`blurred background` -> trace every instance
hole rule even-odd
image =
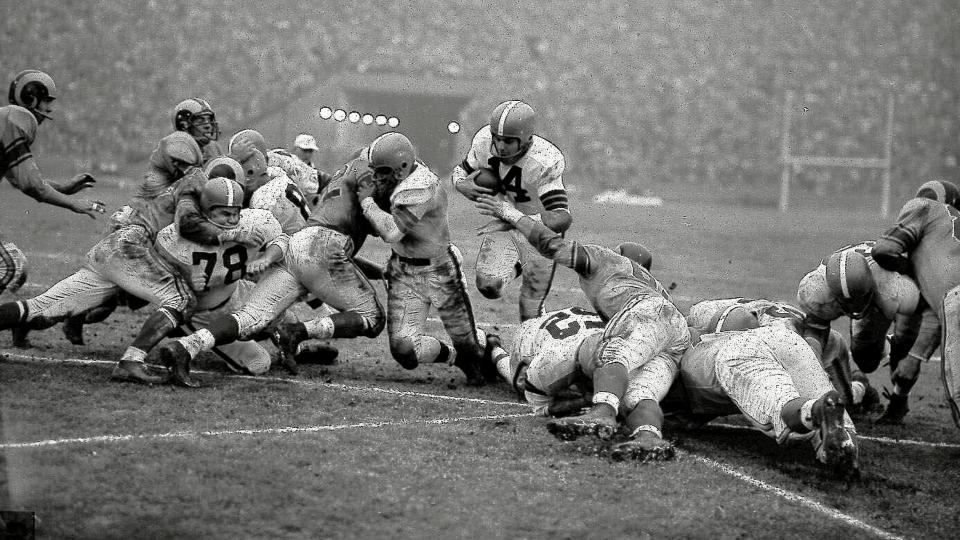
[[[60,92],[54,121],[42,127],[36,149],[41,165],[68,172],[80,167],[138,177],[156,140],[172,130],[171,108],[184,97],[204,97],[212,103],[225,136],[248,126],[262,130],[273,147],[289,146],[297,132],[314,133],[322,150],[317,165],[332,172],[349,150],[390,128],[321,118],[322,106],[395,117],[436,171],[445,176],[498,102],[516,97],[530,102],[538,112],[538,133],[560,146],[567,160],[566,184],[586,194],[621,188],[637,195],[727,197],[745,205],[777,207],[786,111],[789,115],[791,155],[883,158],[888,114],[893,113],[891,167],[892,210],[925,179],[958,180],[960,89],[960,5],[952,0],[691,2],[685,1],[374,1],[260,2],[176,0],[158,1],[0,0],[0,80],[8,81],[23,68],[43,69],[55,78]],[[868,198],[870,207],[877,207],[881,173],[875,169],[800,167],[792,177],[793,196],[833,204]],[[457,134],[447,130],[453,120],[463,126]],[[789,112],[784,110],[787,93],[794,93]]]

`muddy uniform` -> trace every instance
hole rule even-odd
[[[845,247],[837,251],[852,250],[864,255],[877,288],[873,301],[860,318],[852,319],[850,323],[851,346],[854,362],[866,373],[874,372],[884,355],[886,334],[895,318],[902,315],[902,319],[898,324],[898,333],[911,332],[915,334],[920,322],[909,322],[917,309],[918,292],[916,284],[907,276],[881,268],[871,256],[873,242],[864,242],[859,244]],[[825,261],[803,277],[798,288],[797,299],[800,306],[806,314],[804,321],[804,335],[818,340],[822,344],[832,321],[845,315],[837,299],[828,286]]]
[[[499,194],[524,214],[536,215],[542,212],[568,208],[568,198],[562,180],[565,164],[561,151],[549,141],[534,134],[530,149],[514,165],[504,165],[491,154],[491,134],[489,126],[484,126],[475,135],[470,149],[460,166],[468,173],[478,169],[488,167],[497,173],[500,179]],[[535,251],[516,230],[486,233],[481,243],[476,265],[477,286],[486,296],[495,298],[501,296],[505,284],[522,275],[520,297],[520,318],[524,320],[542,315],[544,301],[550,289],[555,271],[554,262]]]
[[[157,235],[156,248],[161,257],[173,265],[189,284],[197,298],[197,305],[193,314],[183,325],[185,331],[189,333],[204,327],[216,316],[229,313],[239,308],[249,295],[254,284],[246,279],[246,262],[256,259],[269,245],[277,245],[282,251],[286,251],[289,238],[283,233],[279,223],[269,211],[255,209],[243,209],[234,240],[217,246],[206,246],[181,238],[174,225],[167,226]],[[232,369],[253,374],[262,374],[270,368],[270,354],[262,346],[252,341],[240,341],[214,348],[213,352],[226,362]]]
[[[313,208],[319,201],[319,195],[332,179],[328,173],[321,171],[306,163],[296,156],[282,149],[274,149],[267,152],[267,159],[269,167],[268,174],[272,179],[278,176],[279,170],[283,172],[299,187],[307,202],[309,207]]]
[[[939,314],[941,333],[942,377],[954,420],[960,428],[960,345],[960,233],[955,226],[960,213],[955,208],[939,202],[922,198],[915,198],[907,202],[900,211],[896,225],[884,233],[873,248],[874,258],[892,270],[905,270],[912,273],[923,297],[932,309]],[[907,268],[897,267],[897,259],[904,256],[909,256]]]
[[[385,321],[385,314],[372,285],[352,260],[365,240],[373,231],[361,212],[355,191],[358,180],[369,173],[367,161],[355,160],[342,169],[321,194],[322,203],[316,208],[304,228],[293,234],[282,265],[271,268],[262,276],[247,302],[234,316],[239,325],[241,339],[257,333],[308,292],[338,311],[350,311],[362,317],[364,328],[360,334],[373,338],[381,332]]]
[[[269,210],[280,223],[284,233],[290,235],[294,234],[305,226],[311,215],[311,206],[297,184],[281,171],[277,176],[256,190],[251,197],[248,208]]]
[[[744,414],[753,425],[782,444],[792,432],[780,415],[784,405],[797,398],[816,399],[834,388],[811,348],[797,332],[780,324],[749,330],[703,334],[699,343],[690,347],[682,356],[677,386],[681,387],[687,402],[681,407],[703,419],[734,414]],[[844,412],[844,424],[852,429],[853,424],[848,414]],[[665,412],[672,412],[665,401]]]
[[[0,106],[0,179],[5,178],[18,189],[28,193],[42,184],[42,178],[30,148],[36,137],[38,126],[35,116],[28,109],[15,105]],[[0,294],[9,287],[12,291],[19,288],[25,279],[26,258],[18,247],[11,242],[4,242],[0,230]]]
[[[768,326],[776,324],[788,323],[792,324],[803,322],[804,314],[800,309],[789,304],[762,299],[731,298],[727,299],[708,300],[697,303],[690,308],[686,318],[689,326],[696,328],[702,332],[713,332],[716,328],[708,328],[721,326],[723,314],[738,306],[742,306],[756,316],[761,326]],[[717,318],[716,325],[711,325],[713,318]]]
[[[607,324],[598,352],[598,364],[621,363],[630,371],[645,366],[646,377],[632,378],[622,404],[628,410],[632,410],[642,399],[652,399],[658,402],[664,397],[677,373],[680,357],[690,342],[690,335],[685,318],[672,302],[665,288],[646,270],[635,262],[605,247],[568,240],[534,220],[525,217],[516,222],[516,228],[545,256],[549,257],[558,264],[573,269],[579,276],[581,288],[597,312]]]
[[[425,334],[426,321],[431,305],[435,308],[459,356],[479,360],[483,354],[482,334],[478,332],[462,269],[461,251],[451,243],[447,213],[448,195],[438,178],[425,164],[420,163],[391,193],[388,201],[377,201],[381,211],[388,205],[389,213],[384,215],[391,222],[393,237],[385,235],[382,229],[377,234],[391,245],[393,252],[387,266],[388,282],[388,329],[391,351],[395,359],[405,368],[413,369],[422,361],[433,361],[441,349],[438,340]]]

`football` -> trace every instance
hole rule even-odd
[[[481,168],[474,179],[474,183],[479,187],[490,189],[498,192],[500,185],[500,180],[497,174],[492,169],[486,168]]]

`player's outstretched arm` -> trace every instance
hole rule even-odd
[[[105,206],[103,202],[86,198],[73,198],[59,191],[55,185],[43,179],[35,161],[32,157],[25,160],[12,169],[11,183],[27,195],[40,202],[68,209],[74,212],[87,215],[95,219],[97,215],[105,212]]]
[[[81,173],[76,175],[72,178],[63,182],[48,181],[49,184],[57,191],[65,195],[73,195],[85,189],[93,187],[97,180],[91,175],[87,173]]]

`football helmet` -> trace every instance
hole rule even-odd
[[[239,182],[244,182],[246,174],[242,165],[234,159],[226,156],[221,156],[212,159],[204,165],[204,171],[208,178],[223,177]]]
[[[228,148],[227,152],[233,154],[235,143],[245,139],[251,142],[253,147],[261,152],[265,157],[268,153],[267,146],[265,139],[261,133],[252,129],[246,129],[239,131],[232,136],[228,144]]]
[[[173,177],[180,178],[190,167],[199,167],[202,162],[202,152],[197,142],[194,138],[183,132],[177,131],[162,138],[151,155],[150,160],[151,165],[165,171]]]
[[[491,134],[500,137],[512,137],[520,140],[520,145],[518,151],[510,155],[500,155],[495,143],[491,142],[491,154],[503,160],[515,159],[523,155],[529,148],[532,143],[535,125],[535,113],[532,107],[526,103],[518,100],[509,100],[501,103],[495,107],[491,115],[490,124]]]
[[[932,199],[951,206],[960,209],[960,188],[952,182],[941,180],[934,180],[926,182],[919,187],[915,197]]]
[[[410,140],[402,134],[397,132],[389,132],[378,137],[371,143],[369,153],[370,168],[376,173],[377,169],[392,169],[394,179],[398,181],[402,180],[408,176],[415,166],[416,152]]]
[[[267,171],[268,167],[266,157],[260,151],[255,149],[249,157],[240,163],[244,172],[244,179],[242,182],[244,190],[247,194],[251,194],[271,180]]]
[[[51,119],[48,109],[41,109],[40,104],[57,98],[57,91],[54,81],[51,76],[44,72],[37,70],[29,69],[22,71],[16,75],[10,84],[8,98],[11,104],[18,105],[31,111],[39,123],[46,119]]]
[[[214,112],[206,100],[199,98],[189,98],[177,104],[172,115],[174,128],[179,131],[185,131],[195,138],[201,146],[205,145],[219,138],[220,132]]]
[[[853,249],[843,249],[832,254],[825,263],[826,269],[826,280],[830,292],[837,301],[844,313],[851,318],[861,318],[866,311],[871,306],[876,290],[876,284],[865,257]]]
[[[616,250],[619,254],[628,258],[634,261],[649,271],[651,269],[652,261],[652,254],[645,247],[638,243],[632,242],[624,242],[616,246]]]
[[[201,191],[200,198],[200,205],[202,213],[209,218],[210,213],[216,208],[221,207],[242,208],[244,197],[243,187],[237,182],[228,178],[222,177],[215,177],[208,180]]]
[[[760,325],[758,318],[754,312],[740,304],[736,304],[725,309],[713,316],[709,322],[706,329],[707,332],[739,331],[758,328]]]

